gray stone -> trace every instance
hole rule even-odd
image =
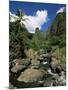
[[[15,59],[14,62],[15,64],[24,65],[28,65],[30,62],[30,60],[26,59]]]
[[[17,80],[21,82],[27,82],[25,83],[31,82],[35,82],[42,79],[44,75],[44,73],[40,70],[34,69],[28,68],[30,69],[27,69],[23,72],[21,74],[18,78]]]
[[[14,73],[16,73],[26,68],[26,66],[24,65],[15,65],[12,69],[11,67],[11,71]]]

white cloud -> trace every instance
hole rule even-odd
[[[37,28],[41,29],[43,24],[47,22],[48,21],[47,17],[48,19],[47,15],[48,16],[47,10],[39,10],[37,11],[35,16],[29,16],[25,15],[23,18],[27,20],[25,21],[22,20],[21,23],[24,23],[29,32],[34,33],[36,28],[39,27]]]
[[[56,14],[64,12],[65,8],[66,7],[62,7],[58,10],[57,10]]]
[[[31,16],[25,15],[22,17],[21,24],[21,26],[23,22],[25,25],[25,26],[30,33],[34,33],[36,28],[38,27],[40,30],[42,27],[42,25],[48,21],[48,14],[47,10],[38,10],[34,16]],[[10,18],[11,16],[10,21],[11,22],[13,22],[19,19],[19,17],[14,14],[10,13]],[[24,21],[22,20],[25,19]]]
[[[14,14],[10,12],[9,15],[10,13],[10,22],[14,22],[18,20],[20,18]]]

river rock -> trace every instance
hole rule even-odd
[[[14,73],[16,73],[26,68],[26,66],[24,65],[15,65],[12,69],[11,67],[11,71]]]
[[[21,74],[18,78],[17,80],[21,82],[25,82],[26,83],[31,82],[29,83],[35,82],[42,79],[44,75],[44,74],[45,73],[40,70],[30,68],[28,69],[27,69],[23,72]]]

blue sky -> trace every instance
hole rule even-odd
[[[9,11],[15,14],[16,14],[16,12],[18,8],[24,10],[25,14],[29,16],[30,14],[30,16],[34,16],[38,10],[47,10],[48,16],[47,17],[49,20],[45,23],[43,24],[41,29],[44,31],[48,29],[48,28],[51,24],[56,15],[57,10],[58,10],[63,7],[67,7],[66,6],[65,4],[55,4],[41,3],[36,3],[30,2],[16,1],[9,1]]]

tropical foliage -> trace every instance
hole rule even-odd
[[[17,16],[19,16],[19,20],[18,20],[14,22],[10,22],[9,25],[9,39],[10,41],[9,46],[10,50],[9,48],[10,52],[9,50],[10,54],[10,60],[12,60],[16,58],[21,58],[26,57],[25,53],[24,52],[25,49],[27,49],[31,48],[37,51],[38,50],[43,49],[47,52],[48,52],[52,51],[53,47],[57,47],[56,46],[60,49],[61,48],[65,48],[66,46],[66,14],[65,12],[61,13],[58,14],[55,18],[51,26],[45,33],[45,31],[43,32],[37,28],[36,29],[34,34],[29,33],[24,24],[22,24],[22,27],[20,23],[20,22],[24,15],[24,14],[21,10],[17,10]]]

